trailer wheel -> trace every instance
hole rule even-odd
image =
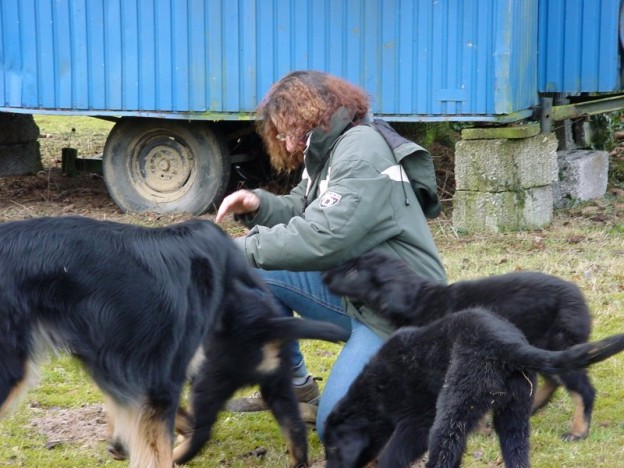
[[[110,195],[118,206],[125,212],[136,213],[150,211],[161,213],[189,212],[193,214],[201,214],[214,207],[222,198],[228,185],[230,174],[229,156],[222,137],[206,123],[144,118],[122,118],[112,129],[106,141],[103,157],[103,169],[105,182]]]

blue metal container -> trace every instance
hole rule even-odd
[[[586,92],[613,92],[622,90],[621,61],[619,50],[619,34],[621,22],[620,0],[540,0],[539,8],[539,92],[575,93]]]
[[[370,94],[374,113],[391,121],[452,121],[513,122],[533,116],[544,93],[591,93],[622,90],[618,0],[0,0],[0,111],[102,116],[119,120],[107,138],[103,161],[105,180],[112,197],[125,211],[204,211],[224,194],[232,161],[244,159],[242,135],[251,135],[255,108],[272,83],[294,69],[313,69],[331,72],[363,87]],[[260,145],[251,139],[246,148],[257,149]]]
[[[316,69],[332,72],[363,86],[372,96],[374,111],[393,120],[511,120],[524,117],[536,103],[538,0],[273,0],[176,0],[0,0],[0,110],[114,115],[153,116],[195,119],[250,119],[259,100],[273,82],[293,69]]]

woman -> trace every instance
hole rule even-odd
[[[392,331],[391,327],[371,310],[360,308],[330,293],[321,279],[321,271],[371,250],[377,250],[401,257],[419,274],[445,282],[445,273],[423,211],[434,217],[439,213],[433,170],[428,153],[417,145],[402,138],[382,122],[370,120],[368,98],[363,90],[335,76],[315,71],[297,71],[287,75],[273,85],[257,109],[257,129],[267,148],[272,165],[278,170],[289,171],[304,166],[302,181],[287,195],[275,195],[263,190],[240,190],[226,197],[218,210],[216,221],[220,222],[228,212],[251,229],[247,236],[235,239],[251,263],[262,271],[263,276],[285,315],[296,312],[304,318],[331,321],[351,331],[351,335],[335,362],[320,399],[316,421],[317,432],[322,441],[325,420],[334,405],[346,392],[350,384]],[[293,350],[294,384],[301,401],[305,401],[317,394],[316,385],[310,378],[297,345]],[[393,151],[383,134],[391,141],[398,139],[401,146]],[[414,179],[424,168],[426,182]]]

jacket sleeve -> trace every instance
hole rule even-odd
[[[357,132],[352,131],[340,140],[331,159],[331,171],[326,191],[307,207],[303,216],[295,216],[286,223],[276,224],[270,227],[257,224],[244,240],[244,252],[253,265],[266,269],[283,269],[295,271],[310,270],[323,270],[369,250],[385,240],[398,234],[398,225],[393,220],[393,211],[389,205],[392,186],[391,180],[380,172],[371,161],[388,159],[389,150],[385,144],[381,145],[364,137]]]

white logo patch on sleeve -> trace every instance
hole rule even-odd
[[[330,191],[331,192],[326,192],[322,197],[320,201],[320,206],[323,208],[328,208],[337,205],[340,201],[342,197],[341,195]]]

